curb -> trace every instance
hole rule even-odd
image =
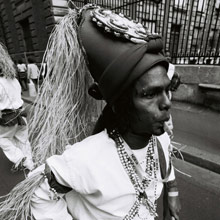
[[[220,156],[212,154],[208,152],[206,152],[194,147],[182,144],[172,141],[172,144],[174,147],[175,154],[174,152],[174,157],[179,158],[177,159],[182,159],[188,162],[198,166],[209,170],[218,174],[220,174]],[[179,149],[175,151],[175,147],[176,148]]]

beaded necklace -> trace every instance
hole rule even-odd
[[[123,140],[116,128],[109,133],[110,137],[115,141],[117,148],[118,153],[120,160],[130,179],[133,185],[135,190],[136,200],[134,204],[129,211],[129,213],[125,216],[123,220],[132,220],[139,212],[141,204],[143,204],[149,211],[150,215],[157,216],[156,209],[156,203],[151,202],[147,195],[145,191],[150,184],[152,180],[157,180],[156,174],[159,168],[159,160],[154,158],[155,153],[155,149],[157,146],[156,137],[152,136],[149,141],[149,146],[146,155],[146,162],[145,177],[139,177],[137,170],[140,165],[136,158],[133,154],[129,155],[125,148]],[[154,184],[155,189],[154,190],[154,194],[156,197],[156,189],[157,185]],[[141,218],[144,220],[146,218]]]

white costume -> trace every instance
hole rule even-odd
[[[21,64],[17,64],[18,71],[21,72],[25,72],[27,69],[26,65],[23,63]]]
[[[28,169],[33,169],[33,165],[31,153],[31,147],[28,138],[28,130],[26,125],[21,126],[17,124],[11,126],[0,126],[0,146],[6,156],[9,160],[15,164],[15,167],[20,163],[23,158],[27,158],[25,163]],[[2,114],[2,111],[7,109],[12,110],[16,110],[22,107],[23,101],[21,98],[21,86],[16,78],[12,79],[0,77],[0,110]],[[26,121],[24,117],[22,118]]]
[[[38,79],[39,75],[39,69],[36,64],[32,63],[31,63],[29,64],[28,65],[28,78],[33,79]]]
[[[106,131],[89,137],[81,142],[71,146],[67,146],[67,150],[61,155],[56,155],[49,158],[47,163],[55,176],[56,180],[62,185],[74,189],[65,195],[67,207],[63,199],[56,201],[50,199],[49,186],[46,181],[36,190],[32,200],[32,212],[36,220],[51,219],[49,220],[68,219],[87,220],[120,219],[127,215],[135,200],[135,190],[125,170],[120,161],[114,140],[109,137]],[[146,189],[146,193],[152,202],[158,199],[161,193],[163,186],[160,173],[160,169],[157,169],[157,175],[158,181],[152,181],[150,185]],[[158,137],[158,139],[162,146],[167,165],[169,168],[169,153],[168,148],[170,143],[168,135],[166,133]],[[146,219],[152,220],[155,218],[150,215],[147,209],[144,206],[140,208],[139,214]],[[133,151],[137,158],[141,160],[145,158],[145,154],[147,147],[143,149]],[[167,181],[175,179],[173,167]],[[137,220],[141,219],[137,215],[134,219]],[[155,154],[158,158],[158,152],[156,149]],[[71,215],[68,214],[68,210]]]

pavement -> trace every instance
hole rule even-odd
[[[186,161],[220,174],[220,113],[209,109],[202,106],[194,105],[186,103],[178,102],[173,101],[172,110],[171,112],[173,117],[174,131],[174,138],[172,142],[174,146],[181,151],[183,157]],[[178,158],[182,158],[180,154],[176,154]]]
[[[209,170],[218,174],[220,174],[220,112],[216,112],[204,107],[200,106],[192,105],[192,104],[173,101],[172,111],[171,112],[173,117],[174,131],[174,138],[172,141],[173,146],[178,149],[174,156],[178,158],[186,161],[198,166]],[[28,92],[26,91],[22,93],[22,97],[25,103],[33,105],[35,97],[30,97]]]
[[[28,91],[22,91],[22,98],[25,103],[29,104],[33,104],[35,100],[35,97],[32,97],[30,96]]]

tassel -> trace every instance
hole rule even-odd
[[[87,128],[91,115],[92,109],[94,106],[92,99],[88,94],[87,90],[91,82],[91,77],[88,71],[84,57],[77,38],[77,18],[78,14],[76,10],[69,9],[69,13],[61,19],[60,23],[56,27],[49,40],[45,55],[43,61],[47,66],[47,74],[35,102],[35,105],[29,126],[30,139],[33,150],[33,159],[37,165],[41,165],[49,156],[56,154],[60,154],[65,150],[65,146],[81,140],[87,136]]]

